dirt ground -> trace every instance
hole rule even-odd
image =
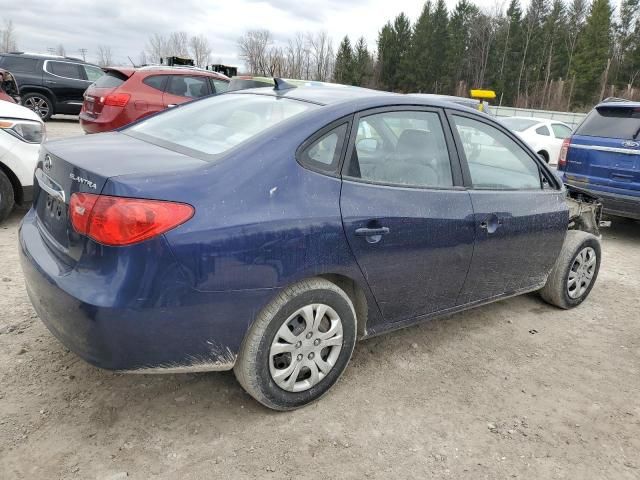
[[[359,343],[345,375],[321,401],[292,413],[276,413],[263,408],[242,391],[231,372],[156,376],[114,374],[88,365],[67,350],[40,323],[27,298],[17,256],[17,228],[23,211],[17,211],[0,228],[0,479],[177,479],[306,478],[587,479],[640,479],[640,222],[618,221],[604,233],[602,271],[588,301],[572,311],[562,311],[546,305],[535,295],[526,295]],[[77,124],[56,121],[48,132],[64,135],[77,130]]]

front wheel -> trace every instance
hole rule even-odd
[[[260,313],[246,337],[234,369],[235,376],[244,389],[260,403],[275,410],[292,410],[303,406],[321,397],[337,381],[349,362],[356,341],[356,316],[352,301],[344,291],[332,282],[321,278],[305,280],[285,289]]]
[[[546,302],[564,309],[576,307],[586,299],[594,285],[599,271],[601,256],[601,249],[599,239],[591,234],[583,231],[569,230],[567,234],[560,254],[549,276],[545,285],[540,291],[541,298]]]

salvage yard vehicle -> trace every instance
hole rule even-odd
[[[117,129],[144,117],[189,101],[209,95],[225,92],[228,88],[229,79],[220,73],[190,67],[146,66],[137,68],[129,67],[110,67],[104,69],[105,75],[87,89],[84,96],[84,101],[80,115],[80,125],[86,133],[99,133]]]
[[[112,133],[46,143],[36,173],[35,202],[20,226],[20,256],[29,296],[41,320],[66,346],[95,366],[127,372],[166,373],[233,369],[242,387],[257,400],[272,409],[291,410],[318,399],[337,381],[349,361],[357,338],[364,338],[523,293],[538,291],[547,302],[565,309],[581,304],[594,286],[600,265],[599,204],[586,192],[566,190],[550,169],[522,140],[488,116],[453,103],[347,87],[296,87],[276,78],[274,87],[230,92],[185,104]],[[476,131],[493,139],[490,150],[471,144],[459,131]]]
[[[66,114],[77,115],[81,110],[83,94],[89,85],[102,76],[103,72],[97,65],[93,65],[76,58],[63,56],[35,54],[20,52],[0,54],[0,67],[11,72],[16,79],[19,87],[22,104],[35,112],[45,121],[55,114]]]
[[[0,68],[0,100],[2,100],[13,103],[20,103],[19,91],[16,80],[13,75],[9,72]]]
[[[570,136],[572,130],[570,126],[562,122],[547,119],[531,117],[501,117],[501,122],[514,132],[530,145],[532,149],[538,153],[545,161],[551,165],[557,165],[557,163],[564,140]]]
[[[558,169],[567,183],[587,190],[601,199],[606,214],[640,220],[640,103],[616,99],[609,99],[596,106],[576,129],[573,135],[564,141],[558,164]]]
[[[0,100],[0,223],[6,219],[13,209],[15,204],[21,205],[31,201],[33,189],[33,175],[38,159],[40,146],[45,136],[45,127],[39,116],[30,110],[15,103]]]

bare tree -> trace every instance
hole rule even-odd
[[[98,45],[97,50],[97,56],[98,60],[97,61],[98,65],[103,66],[107,66],[113,64],[112,57],[111,48],[108,46]]]
[[[305,41],[304,35],[299,32],[295,34],[294,39],[289,39],[285,52],[286,71],[285,76],[292,78],[304,78],[304,66],[308,63],[307,60],[310,54],[309,49]]]
[[[160,63],[163,58],[168,55],[168,41],[166,37],[161,34],[155,33],[149,37],[146,47],[146,51],[148,55],[148,58],[151,63]]]
[[[311,33],[307,34],[307,41],[309,48],[311,59],[313,63],[312,78],[310,79],[321,81],[326,81],[330,79],[332,75],[332,69],[334,57],[331,39],[328,36],[326,31],[315,33]]]
[[[17,50],[17,42],[16,35],[12,20],[4,20],[4,27],[0,31],[0,53],[15,51]]]
[[[59,44],[56,48],[56,55],[63,56],[63,57],[66,56],[66,52],[65,48],[63,44]]]
[[[201,67],[205,67],[209,64],[211,53],[211,48],[208,39],[203,34],[199,34],[201,35],[191,37],[189,41],[190,52],[191,56],[194,60],[196,66]]]
[[[172,32],[168,39],[168,53],[170,56],[187,57],[189,56],[189,44],[188,37],[187,33],[183,31],[177,32]]]
[[[244,60],[250,72],[259,75],[264,75],[268,74],[268,51],[273,43],[271,33],[267,30],[250,30],[238,40],[238,44],[240,51],[240,58]]]
[[[147,59],[147,55],[145,51],[143,50],[142,50],[139,55],[138,61],[139,65],[145,65],[148,63]]]

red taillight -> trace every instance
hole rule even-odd
[[[130,94],[124,93],[113,94],[107,95],[104,99],[104,105],[106,106],[125,107],[130,99]]]
[[[568,151],[571,141],[571,137],[563,139],[562,147],[561,147],[557,164],[558,169],[561,170],[566,166],[567,156]]]
[[[194,213],[193,207],[188,204],[164,201],[98,195],[83,193],[74,193],[71,197],[69,207],[71,221],[74,228],[78,233],[85,235],[102,244],[113,246],[123,246],[138,243],[164,233],[190,219]]]

